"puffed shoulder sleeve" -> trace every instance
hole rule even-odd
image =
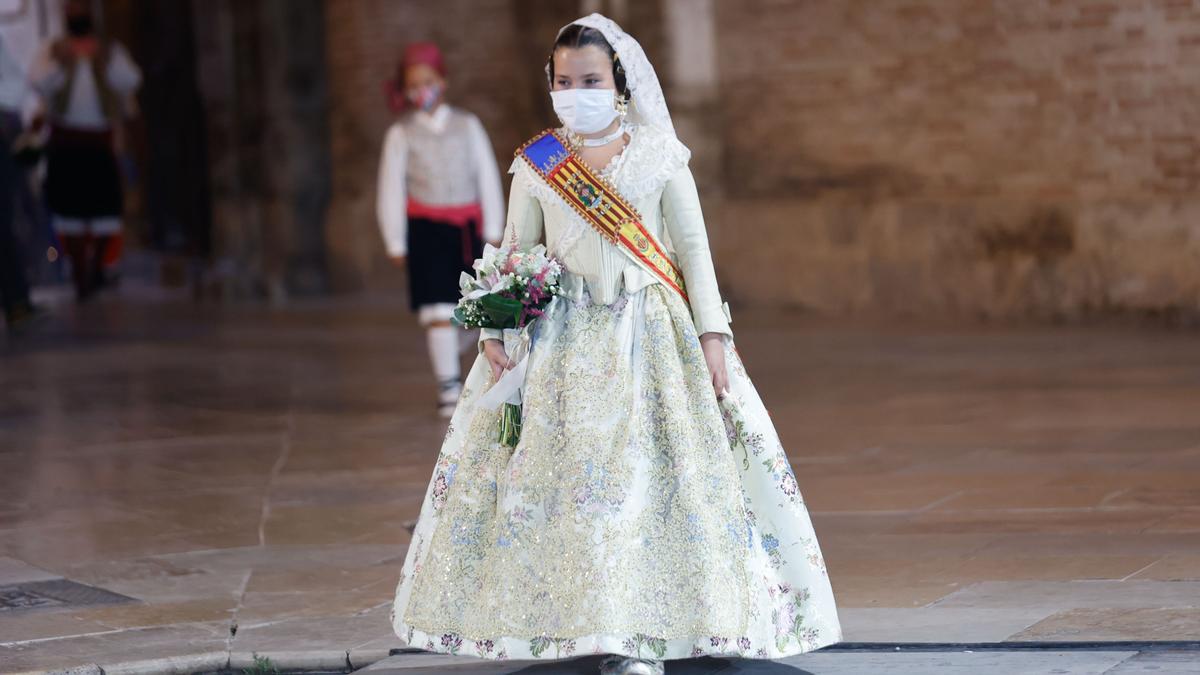
[[[543,240],[544,218],[540,203],[529,189],[527,172],[521,159],[517,158],[512,164],[509,171],[513,176],[511,185],[504,233],[501,246],[514,246],[520,249],[531,248]],[[481,329],[479,341],[482,348],[482,342],[487,339],[502,339],[502,330]]]
[[[684,166],[667,182],[662,195],[662,210],[668,232],[682,270],[695,324],[698,334],[717,333],[732,337],[726,305],[722,301],[716,278],[702,211],[694,179],[690,169]]]
[[[48,97],[53,95],[65,85],[67,77],[60,65],[54,58],[51,44],[46,44],[38,52],[30,68],[30,79],[33,87],[41,94]]]
[[[544,222],[540,203],[532,193],[529,186],[528,170],[521,159],[516,158],[508,171],[512,176],[512,180],[503,237],[502,246],[516,246],[523,249],[532,247],[542,241]]]
[[[130,56],[126,48],[118,43],[113,43],[106,75],[110,86],[117,91],[124,93],[131,93],[140,86],[142,79],[142,73],[140,69]]]

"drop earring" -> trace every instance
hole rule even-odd
[[[619,116],[623,118],[627,115],[629,99],[626,95],[621,95],[616,97],[615,102],[615,108]]]
[[[628,111],[629,97],[627,93],[619,93],[615,98],[615,109],[623,121]],[[624,87],[625,72],[617,54],[613,53],[613,71],[614,81],[620,86]]]

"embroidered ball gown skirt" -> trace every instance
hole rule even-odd
[[[499,414],[473,405],[491,383],[490,367],[482,356],[475,361],[447,433],[405,561],[393,611],[394,628],[405,644],[427,650],[497,659],[564,658],[579,654],[614,653],[664,660],[710,654],[776,659],[838,642],[841,632],[823,560],[793,473],[768,416],[735,350],[726,347],[731,396],[718,404],[689,310],[677,294],[654,284],[608,305],[592,304],[585,293],[557,299],[537,325],[525,383],[521,440],[513,450],[497,441]]]

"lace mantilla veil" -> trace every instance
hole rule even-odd
[[[624,69],[631,99],[626,120],[632,124],[647,125],[674,136],[675,131],[660,82],[641,45],[612,20],[598,13],[594,13],[565,25],[559,32],[559,36],[572,25],[579,25],[594,29],[601,33],[617,55]],[[549,64],[545,71],[549,79]]]
[[[636,163],[641,165],[631,176],[627,170],[618,182],[625,198],[636,200],[660,187],[681,167],[687,164],[691,154],[678,139],[660,82],[642,47],[635,38],[624,31],[613,20],[594,12],[562,27],[558,35],[574,24],[598,30],[613,49],[624,68],[630,97],[626,120],[632,127],[653,128],[655,140],[648,146],[626,150],[624,155],[638,154],[642,161]],[[556,254],[561,255],[572,248],[582,234],[590,228],[581,218],[570,218],[571,224],[557,241]],[[518,159],[510,170],[529,173],[527,184],[531,192],[551,202],[557,199],[550,190],[542,185]],[[673,256],[676,249],[665,231],[661,242]],[[550,72],[548,63],[545,69],[548,85]],[[628,164],[627,157],[619,157],[618,161]]]

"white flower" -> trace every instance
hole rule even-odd
[[[494,258],[496,254],[504,250],[499,248],[489,243],[485,243],[482,255],[482,259],[487,259]]]

